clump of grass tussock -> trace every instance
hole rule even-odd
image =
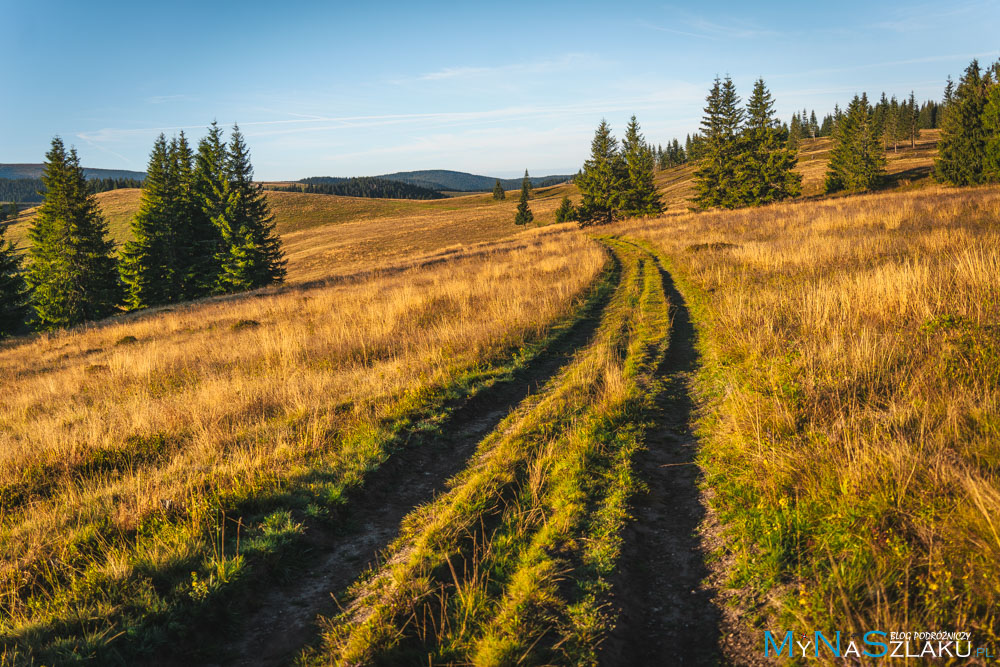
[[[996,640],[1000,584],[1000,193],[991,188],[961,190],[930,188],[922,191],[773,206],[756,210],[678,216],[625,227],[663,249],[690,304],[701,333],[704,363],[699,382],[706,399],[699,432],[705,445],[700,459],[735,558],[730,583],[756,594],[782,622],[802,630],[934,629],[971,630],[977,640]]]
[[[595,664],[598,645],[612,623],[606,608],[609,575],[616,564],[627,501],[638,485],[632,474],[632,455],[641,445],[644,415],[657,386],[651,375],[665,350],[668,333],[667,305],[657,264],[649,254],[626,242],[607,240],[622,264],[620,281],[593,340],[539,393],[528,399],[482,442],[473,463],[452,482],[452,491],[406,518],[399,538],[386,555],[385,564],[357,584],[343,614],[329,621],[322,650],[303,656],[306,662],[349,664],[422,664],[428,661],[480,665],[574,663]]]
[[[272,559],[302,534],[304,518],[331,516],[405,436],[436,429],[456,400],[491,385],[540,352],[555,323],[576,317],[580,297],[606,264],[605,252],[578,233],[546,234],[454,255],[446,262],[315,289],[289,289],[212,301],[122,321],[7,343],[0,351],[0,379],[6,391],[0,401],[0,601],[0,646],[22,661],[58,662],[89,657],[101,659],[152,649],[195,620],[259,565]]]

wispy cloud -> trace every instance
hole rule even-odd
[[[844,67],[821,68],[771,75],[774,79],[803,76],[812,76],[841,73],[869,70],[877,70],[882,68],[939,62],[966,61],[976,58],[982,59],[996,57],[1000,52],[995,50],[989,52],[957,54],[938,56],[929,56],[917,58],[877,62],[870,62]]]
[[[675,7],[668,7],[672,18],[677,24],[667,25],[645,21],[638,22],[641,26],[651,30],[716,41],[738,39],[756,39],[779,36],[780,32],[762,27],[749,21],[737,20],[726,23],[712,21],[683,9]]]
[[[699,86],[678,82],[664,86],[657,92],[624,96],[592,99],[570,104],[528,104],[478,110],[399,114],[383,114],[340,116],[324,116],[286,112],[291,118],[241,122],[240,126],[248,136],[271,136],[323,132],[394,125],[405,125],[417,127],[453,127],[521,120],[586,116],[658,109],[682,102],[700,99],[703,92]],[[204,125],[176,125],[138,128],[102,128],[97,130],[77,132],[76,136],[96,146],[127,141],[135,138],[164,133],[204,129]]]
[[[981,12],[987,12],[986,18],[995,19],[996,3],[992,1],[975,0],[968,2],[951,2],[943,5],[939,3],[907,4],[905,9],[897,9],[892,12],[890,18],[870,24],[869,28],[905,33],[930,30],[938,30],[943,22],[949,22],[957,18],[970,17]]]
[[[501,77],[511,75],[520,75],[557,73],[582,67],[591,67],[603,63],[602,59],[592,55],[583,53],[568,53],[556,58],[494,66],[459,66],[449,67],[419,75],[415,81],[437,81],[491,77]],[[403,83],[414,79],[399,79],[395,83]]]
[[[170,95],[160,95],[147,97],[144,101],[148,104],[152,104],[156,105],[183,100],[193,99],[185,94],[174,94]]]
[[[90,146],[95,148],[103,152],[111,155],[121,160],[126,163],[131,165],[132,161],[120,153],[103,146],[99,141],[95,141],[80,134],[76,135]]]
[[[645,21],[639,21],[640,26],[648,29],[666,33],[693,37],[701,39],[712,39],[709,35],[676,29],[655,24]]]

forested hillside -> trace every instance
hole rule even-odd
[[[518,189],[521,185],[522,178],[501,179],[448,170],[422,170],[420,171],[398,172],[379,176],[379,178],[407,183],[437,191],[476,192],[491,191],[498,179],[505,189]],[[563,183],[572,179],[573,175],[549,175],[530,178],[532,187],[542,187]]]
[[[44,201],[45,186],[40,178],[30,178],[6,179],[0,178],[0,202],[37,203]],[[132,178],[91,178],[86,181],[91,193],[97,193],[126,188],[140,188],[143,180]]]
[[[345,196],[376,198],[427,200],[446,198],[443,194],[434,190],[407,183],[375,177],[340,178],[334,177],[312,177],[299,180],[299,183],[282,186],[273,186],[268,189],[289,192],[299,192]]]
[[[9,163],[0,163],[0,179],[40,179],[44,168],[44,164],[38,163],[19,164]],[[130,179],[141,180],[145,178],[145,173],[138,171],[115,169],[91,168],[83,167],[84,176],[89,180],[94,179]]]

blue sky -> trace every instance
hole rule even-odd
[[[227,126],[238,121],[248,138],[258,178],[293,179],[315,175],[370,175],[401,170],[445,168],[500,176],[575,172],[585,159],[594,128],[604,116],[618,133],[635,112],[648,139],[658,143],[696,131],[706,91],[715,75],[731,74],[744,98],[757,76],[765,77],[784,119],[803,106],[822,114],[862,91],[939,99],[947,74],[957,78],[973,56],[990,63],[1000,55],[1000,3],[983,1],[790,3],[702,2],[697,3],[483,2],[440,3],[240,2],[63,2],[0,0],[0,162],[40,162],[53,134],[76,146],[86,166],[143,170],[155,135],[183,130],[196,141],[213,118]]]

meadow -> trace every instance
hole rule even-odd
[[[846,633],[876,628],[962,627],[985,643],[997,639],[1000,490],[997,463],[1000,458],[1000,292],[1000,193],[995,188],[955,189],[928,187],[915,192],[894,192],[734,212],[681,215],[623,226],[619,233],[642,240],[663,252],[699,327],[702,363],[693,389],[702,401],[699,462],[705,472],[704,490],[723,528],[728,586],[741,591],[744,612],[771,627],[840,628]]]
[[[750,664],[760,657],[763,629],[968,629],[983,643],[998,639],[1000,398],[1000,190],[943,188],[929,180],[934,131],[889,155],[885,191],[849,197],[819,195],[829,140],[806,140],[800,153],[804,198],[753,210],[691,212],[691,165],[657,173],[665,215],[583,230],[553,223],[554,209],[572,184],[540,189],[531,203],[539,228],[514,227],[515,196],[499,203],[481,194],[424,202],[268,192],[289,260],[288,281],[280,287],[133,313],[63,332],[12,339],[0,345],[0,544],[0,664],[124,663],[329,664],[611,664],[635,658],[629,636],[686,658]],[[136,190],[99,194],[117,241],[125,240]],[[669,598],[657,598],[642,567],[662,567],[673,550],[705,569],[667,566]],[[637,542],[649,497],[658,500],[660,542]],[[680,619],[706,629],[705,638],[667,628]],[[22,241],[29,211],[12,228]]]
[[[321,519],[341,504],[411,431],[432,430],[453,402],[489,387],[538,352],[554,322],[571,316],[583,292],[605,264],[604,254],[581,235],[541,231],[429,266],[421,265],[324,287],[285,288],[140,313],[80,329],[7,342],[0,353],[5,396],[0,411],[0,504],[2,508],[0,594],[5,612],[0,625],[7,655],[56,662],[74,657],[115,656],[115,640],[152,645],[170,635],[170,623],[206,604],[231,581],[250,578],[245,569],[272,556],[301,530],[305,518]]]

